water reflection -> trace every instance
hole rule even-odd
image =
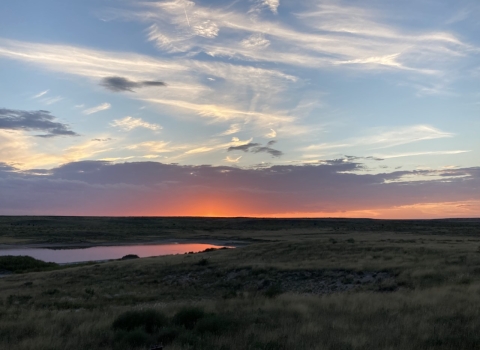
[[[10,255],[17,256],[30,256],[36,259],[48,262],[63,263],[69,263],[91,261],[97,261],[115,259],[119,259],[126,255],[131,254],[137,255],[140,257],[147,257],[176,254],[182,254],[190,252],[199,252],[211,248],[217,249],[224,247],[219,245],[188,243],[180,244],[135,245],[109,246],[100,246],[76,249],[56,249],[36,248],[12,249],[0,250],[0,256]]]

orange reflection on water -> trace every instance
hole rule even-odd
[[[222,248],[223,246],[195,243],[189,243],[185,244],[168,244],[146,245],[99,246],[86,248],[64,249],[31,248],[19,249],[10,249],[0,250],[0,256],[10,255],[15,256],[30,256],[36,259],[48,262],[63,263],[69,263],[89,261],[95,261],[119,259],[126,255],[132,254],[137,255],[142,258],[148,257],[177,254],[182,254],[190,252],[199,252],[209,248]]]

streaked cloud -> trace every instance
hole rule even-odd
[[[271,42],[267,39],[266,39],[264,35],[260,33],[257,33],[253,34],[241,41],[241,45],[247,49],[265,48],[269,46]]]
[[[415,125],[411,126],[392,128],[376,128],[370,131],[370,135],[345,140],[345,142],[334,143],[330,144],[324,143],[308,146],[304,148],[305,151],[338,149],[359,146],[365,146],[371,149],[375,149],[388,148],[412,143],[421,141],[445,138],[450,138],[454,136],[452,133],[442,131],[434,127],[427,125]]]
[[[161,96],[147,89],[139,89],[132,97],[155,105],[159,104],[176,109],[181,108],[186,115],[197,114],[225,120],[237,119],[244,122],[254,119],[257,125],[275,123],[280,127],[284,125],[295,125],[296,118],[284,109],[276,108],[271,104],[286,100],[282,96],[290,84],[297,84],[298,78],[277,70],[213,61],[203,61],[186,58],[173,59],[167,58],[155,58],[138,54],[100,51],[70,46],[30,43],[0,39],[0,57],[29,62],[57,72],[66,73],[88,78],[96,82],[101,81],[116,90],[134,89],[132,85],[151,81],[151,76],[160,76],[166,81],[170,82],[167,89],[162,90]],[[218,78],[224,81],[223,85],[215,89],[205,83],[205,76]],[[252,110],[252,90],[257,101],[256,108]],[[115,78],[112,85],[111,77]],[[183,16],[183,5],[181,11]]]
[[[252,20],[249,12],[233,11],[227,5],[225,10],[203,6],[199,3],[179,1],[154,2],[140,4],[138,11],[124,12],[118,11],[114,15],[153,23],[149,39],[156,42],[160,49],[172,52],[188,52],[199,48],[212,56],[223,56],[250,61],[264,61],[288,64],[296,66],[322,67],[340,65],[348,65],[362,69],[382,69],[386,68],[404,70],[425,74],[437,73],[447,58],[454,60],[470,51],[471,47],[452,33],[432,31],[430,32],[410,33],[389,23],[378,10],[352,5],[346,2],[305,2],[293,18],[289,18],[289,24],[295,24],[295,18],[302,23],[302,27],[265,20]],[[214,24],[215,31],[208,38],[219,37],[216,41],[197,42],[194,38],[199,35],[195,30],[196,26],[207,27]],[[279,4],[278,0],[265,0],[260,3],[276,14]],[[243,50],[232,40],[233,36],[242,37]],[[268,50],[251,50],[257,46],[264,47],[268,46]],[[229,41],[222,37],[222,30],[228,33]],[[432,68],[432,62],[438,62],[438,67]],[[187,13],[190,20],[184,20]]]
[[[471,152],[471,150],[455,150],[451,151],[438,151],[416,152],[403,153],[395,154],[385,154],[377,155],[378,158],[387,159],[406,157],[419,156],[441,155],[452,155],[466,153]]]
[[[226,136],[234,134],[239,132],[242,128],[240,124],[232,124],[229,129],[228,129],[223,132],[219,134],[222,136]]]
[[[140,127],[149,129],[155,131],[160,130],[163,128],[158,124],[148,123],[140,118],[136,118],[129,116],[123,117],[125,118],[114,120],[111,125],[115,127],[118,127],[127,131],[130,131],[136,128]]]
[[[46,91],[43,91],[31,97],[33,98],[35,98],[33,99],[39,98],[45,95],[50,91],[48,90],[44,90]]]
[[[279,0],[263,0],[263,3],[267,6],[268,6],[270,10],[274,13],[277,13],[277,10],[279,6],[280,2]]]
[[[201,116],[207,118],[211,118],[220,121],[245,120],[252,120],[261,125],[265,123],[282,122],[286,123],[293,122],[295,118],[287,115],[267,113],[254,111],[248,111],[232,108],[228,106],[205,104],[200,104],[177,100],[153,99],[144,99],[144,101],[169,106],[186,110],[192,111]]]
[[[57,96],[55,97],[42,99],[41,101],[47,105],[51,105],[56,103],[64,99],[63,98],[62,96]]]
[[[229,156],[228,155],[225,159],[226,162],[231,163],[238,163],[242,157],[243,156],[239,156],[235,158]]]
[[[196,148],[189,150],[185,152],[186,155],[193,154],[209,152],[215,149],[214,147],[199,147],[197,148]]]
[[[265,135],[265,137],[270,138],[275,138],[277,136],[277,132],[275,130],[271,129],[270,128],[270,132]]]
[[[84,110],[83,113],[87,115],[89,115],[100,112],[101,111],[107,110],[111,108],[111,104],[107,103],[104,103],[97,106],[90,108]]]
[[[172,152],[172,149],[168,147],[169,143],[170,142],[160,141],[145,141],[147,142],[143,142],[136,144],[131,145],[126,147],[126,149],[133,150],[139,150],[151,152],[156,153],[165,153]]]

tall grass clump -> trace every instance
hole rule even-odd
[[[157,310],[151,309],[141,310],[128,311],[118,316],[114,321],[112,325],[113,330],[117,331],[121,330],[124,331],[141,330],[147,333],[152,334],[167,325],[167,317],[162,313]]]
[[[205,312],[201,309],[197,307],[185,307],[178,311],[173,318],[173,323],[176,325],[181,326],[185,328],[190,330],[194,328],[198,321],[205,317]]]

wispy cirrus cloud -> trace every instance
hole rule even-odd
[[[388,148],[412,143],[422,141],[453,137],[454,134],[442,131],[434,127],[427,125],[415,125],[411,126],[394,128],[375,128],[369,131],[370,135],[344,140],[343,142],[314,144],[303,148],[304,151],[325,150],[339,149],[360,146],[368,147],[369,150],[376,149]]]
[[[220,139],[213,139],[206,142],[194,143],[175,143],[168,141],[147,141],[126,146],[126,149],[135,152],[148,153],[149,156],[156,157],[160,154],[169,153],[168,158],[170,162],[187,159],[192,159],[192,157],[197,157],[198,155],[212,153],[218,151],[224,151],[230,147],[237,147],[251,143],[252,139],[244,140],[234,137],[229,142],[225,142]]]
[[[160,86],[160,81],[150,80],[152,76],[162,76],[163,80],[170,81],[167,89],[162,90],[161,98],[149,89],[138,89],[137,93],[131,97],[173,109],[186,115],[210,116],[218,121],[236,119],[243,121],[254,120],[259,126],[273,123],[278,127],[295,124],[297,119],[286,110],[275,105],[280,105],[291,97],[283,96],[291,84],[297,84],[298,78],[276,69],[268,69],[251,66],[212,61],[204,61],[187,58],[171,59],[167,57],[155,58],[138,54],[100,51],[63,45],[52,45],[29,43],[0,39],[0,57],[33,63],[61,73],[67,73],[89,78],[96,82],[100,81],[114,91],[126,91],[138,88],[138,84]],[[222,81],[222,85],[212,85],[206,77]],[[253,110],[252,101],[257,101]]]
[[[187,52],[200,49],[214,56],[226,56],[249,61],[264,61],[314,67],[348,65],[369,69],[375,68],[379,69],[386,68],[416,71],[420,73],[433,73],[439,70],[447,57],[454,60],[468,52],[472,48],[451,33],[428,31],[413,34],[393,25],[378,11],[348,4],[328,1],[316,2],[306,2],[288,22],[301,21],[303,25],[301,30],[285,23],[265,20],[252,19],[248,12],[234,11],[227,5],[227,9],[207,7],[193,1],[176,1],[142,3],[137,11],[119,12],[116,15],[152,23],[154,34],[150,32],[149,39],[157,43],[160,49],[175,52]],[[214,41],[199,41],[194,38],[199,36],[195,31],[192,23],[208,23],[215,26],[215,35],[210,36]],[[269,8],[275,14],[279,4],[278,0],[264,0],[260,4]],[[232,38],[232,34],[244,46],[241,50]],[[437,69],[432,69],[432,61],[436,61],[439,65]],[[222,31],[228,34],[228,40],[223,38]],[[185,21],[185,13],[189,14],[190,21]],[[263,50],[251,50],[262,46]]]
[[[41,143],[40,143],[22,130],[5,130],[0,128],[0,147],[1,161],[21,169],[44,168],[51,168],[65,163],[93,158],[103,153],[114,151],[114,146],[116,142],[110,138],[102,136],[99,140],[104,140],[104,142],[100,142],[96,139],[85,141],[80,140],[72,145],[67,146],[60,151],[51,152],[48,148],[43,148]]]
[[[168,153],[174,151],[174,148],[170,147],[169,148],[170,142],[162,141],[146,141],[137,144],[133,144],[126,147],[126,149],[131,150],[139,150],[144,152],[159,153]]]
[[[207,131],[208,135],[226,136],[238,133],[245,138],[253,137],[263,144],[273,138],[282,137],[296,144],[296,150],[322,154],[358,146],[371,150],[407,145],[414,142],[453,137],[436,129],[376,130],[370,134],[361,130],[348,139],[326,141],[312,122],[314,116],[317,123],[327,125],[329,119],[334,119],[328,104],[319,102],[325,95],[322,84],[314,83],[321,72],[350,72],[354,69],[366,74],[386,72],[403,80],[422,81],[422,84],[403,84],[420,91],[420,85],[427,87],[420,95],[432,95],[449,87],[440,80],[449,74],[452,65],[471,55],[476,50],[465,38],[452,31],[432,29],[428,26],[406,27],[401,17],[392,21],[391,15],[379,8],[342,1],[309,1],[298,4],[292,13],[288,4],[274,0],[261,0],[248,2],[210,3],[199,1],[168,0],[130,3],[120,10],[112,10],[112,18],[136,20],[143,24],[148,38],[161,52],[155,55],[93,49],[71,45],[42,44],[0,39],[0,57],[23,62],[63,74],[70,74],[114,92],[134,92],[122,96],[149,104],[149,112],[165,113],[177,123],[187,119],[201,124],[206,129],[215,122],[215,132]],[[203,153],[224,152],[217,144],[197,140],[199,144],[178,153],[199,150]],[[117,119],[111,123],[124,123],[114,126],[130,130],[140,127],[154,129],[140,121]],[[105,104],[93,108],[81,107],[87,115],[107,109]],[[268,156],[272,152],[260,145],[259,152]],[[325,108],[325,113],[314,115],[321,108]],[[168,88],[161,88],[164,81],[168,82]],[[309,93],[308,104],[302,97]],[[179,144],[186,145],[189,141],[182,139]],[[297,134],[309,137],[294,139]]]
[[[83,114],[89,115],[97,113],[101,111],[107,110],[111,108],[111,104],[107,103],[103,103],[97,106],[86,109],[83,112]]]
[[[265,135],[265,137],[270,138],[275,138],[277,136],[277,132],[275,130],[271,129],[270,128],[270,132]]]
[[[47,105],[51,105],[63,100],[63,97],[61,96],[57,96],[55,97],[47,98],[40,100]]]
[[[238,163],[242,157],[243,156],[239,156],[235,158],[228,156],[224,159],[224,160],[229,163]]]
[[[453,155],[471,152],[471,150],[453,150],[449,151],[435,151],[415,152],[411,152],[392,154],[381,154],[374,156],[383,159],[401,158],[404,157],[426,156],[437,155]]]
[[[237,133],[242,130],[242,128],[240,124],[232,124],[229,129],[228,129],[223,132],[219,134],[222,136],[226,136],[231,135]]]
[[[280,4],[280,0],[263,0],[263,2],[273,13],[277,13],[278,8]]]
[[[129,116],[124,117],[126,118],[118,119],[114,120],[111,124],[112,126],[117,127],[118,127],[127,131],[130,131],[136,128],[142,127],[143,128],[149,129],[155,131],[161,130],[162,128],[163,127],[158,124],[148,123],[140,118],[136,118]]]
[[[190,110],[203,117],[210,118],[220,121],[245,120],[251,120],[260,124],[266,123],[268,126],[268,123],[290,123],[296,119],[292,116],[254,111],[249,111],[232,108],[228,106],[209,104],[200,104],[177,100],[169,100],[154,98],[144,99],[147,102],[156,103],[186,110]]]
[[[40,98],[41,97],[45,95],[50,91],[48,90],[44,90],[46,91],[43,91],[31,97],[34,99]]]

